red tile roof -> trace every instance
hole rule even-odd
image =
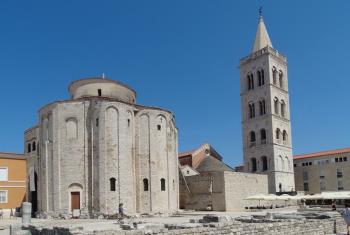
[[[11,153],[1,152],[0,153],[0,158],[3,159],[17,159],[24,160],[26,159],[24,155],[24,154]]]
[[[196,169],[201,162],[203,160],[204,160],[208,153],[213,157],[219,160],[220,161],[222,161],[222,158],[210,144],[206,143],[204,144],[203,144],[197,149],[190,151],[184,152],[179,154],[178,157],[180,161],[186,157],[190,156],[191,158],[192,163],[190,165],[186,160],[186,164],[187,164]],[[207,153],[207,150],[208,151],[210,152]],[[184,164],[185,162],[181,163]]]
[[[195,150],[191,151],[188,151],[180,153],[179,154],[178,156],[179,158],[184,157],[190,155],[192,155],[194,151]]]
[[[299,155],[295,155],[294,158],[296,160],[301,159],[314,157],[318,157],[322,156],[338,154],[343,153],[350,153],[350,148],[345,148],[341,149],[331,150],[324,151],[313,153]]]

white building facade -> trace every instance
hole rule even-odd
[[[241,99],[242,121],[242,130],[244,161],[244,170],[248,172],[268,174],[269,193],[295,191],[294,179],[291,130],[288,87],[287,64],[287,58],[273,48],[262,17],[260,16],[254,45],[252,53],[248,56],[241,59],[240,64]]]
[[[71,214],[74,209],[79,209],[81,214],[115,214],[121,202],[126,214],[147,213],[169,213],[176,212],[179,208],[177,143],[178,135],[173,114],[163,109],[138,105],[135,103],[136,92],[127,86],[113,80],[98,78],[89,78],[72,82],[68,88],[72,99],[63,101],[54,102],[45,106],[39,110],[39,124],[25,132],[25,147],[28,141],[36,140],[37,149],[36,154],[26,154],[28,158],[28,177],[31,184],[28,189],[28,199],[36,204],[37,211],[55,215],[60,214]]]

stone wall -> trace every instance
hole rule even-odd
[[[258,223],[244,223],[235,221],[215,223],[199,224],[168,225],[161,227],[151,229],[135,230],[97,230],[93,232],[80,230],[76,228],[55,227],[53,228],[42,228],[38,229],[34,227],[29,227],[33,235],[40,235],[75,234],[88,235],[86,234],[103,235],[107,234],[112,235],[139,235],[154,234],[171,235],[175,234],[192,235],[206,235],[217,234],[244,235],[253,234],[276,235],[284,234],[293,235],[323,235],[344,232],[346,231],[346,226],[343,219],[339,216],[329,219],[316,219],[294,220],[287,220],[280,222]],[[176,227],[176,226],[183,227],[180,229]]]
[[[243,199],[256,194],[268,194],[268,188],[267,175],[235,172],[225,171],[223,172],[203,172],[199,175],[195,176],[185,177],[186,181],[182,178],[180,186],[181,208],[185,209],[202,210],[206,210],[209,205],[212,205],[212,209],[215,211],[244,211],[246,206],[252,206],[252,201],[248,201]],[[209,192],[212,186],[212,193]],[[187,188],[185,183],[187,183],[189,190]]]
[[[252,206],[252,201],[243,200],[250,196],[258,194],[268,194],[268,184],[267,175],[236,172],[224,172],[225,189],[226,211],[244,211],[246,207]],[[257,201],[253,203],[258,203]]]

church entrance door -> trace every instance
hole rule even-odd
[[[80,192],[71,192],[71,210],[73,211],[75,209],[80,209]]]

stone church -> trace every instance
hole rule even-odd
[[[101,214],[116,214],[118,206],[122,202],[126,214],[145,213],[171,213],[177,211],[179,207],[178,174],[178,135],[173,114],[164,109],[136,104],[136,92],[129,87],[116,81],[103,78],[88,78],[72,82],[69,87],[70,99],[50,103],[40,109],[38,113],[38,125],[25,131],[25,145],[28,166],[28,201],[32,202],[34,211],[51,215],[68,214],[78,210],[82,215]]]
[[[253,173],[268,174],[269,193],[295,191],[293,163],[291,129],[288,86],[287,63],[286,57],[273,48],[262,17],[260,15],[255,40],[251,54],[245,57],[240,60],[241,105],[244,164],[244,171]]]

